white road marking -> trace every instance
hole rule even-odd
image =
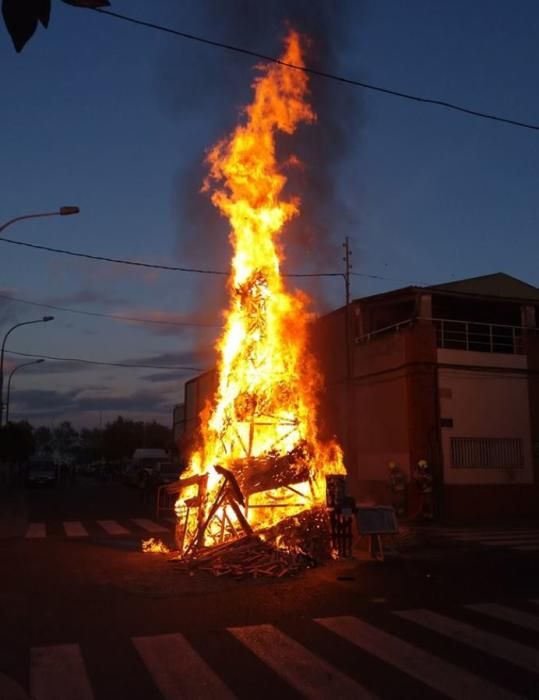
[[[166,634],[153,636],[133,638],[134,645],[165,700],[233,700],[235,696],[192,647],[181,634]]]
[[[169,529],[153,521],[148,519],[139,518],[137,519],[132,519],[133,522],[143,529],[151,533],[164,533],[169,532]]]
[[[533,648],[480,629],[468,624],[425,609],[397,612],[396,614],[404,619],[408,620],[455,640],[460,643],[470,646],[490,655],[494,656],[533,673],[539,673],[539,651]]]
[[[539,631],[539,616],[532,614],[513,608],[493,603],[480,603],[478,604],[466,605],[465,607],[478,612],[482,614],[502,620],[518,626],[537,631]]]
[[[455,700],[474,700],[481,698],[508,700],[517,696],[473,674],[410,644],[363,621],[350,616],[317,619],[316,622],[371,654],[411,676],[444,695]]]
[[[31,522],[28,526],[25,536],[25,538],[31,539],[42,538],[46,538],[46,532],[45,523],[39,522]]]
[[[30,662],[30,694],[33,700],[95,700],[89,681],[79,646],[75,644],[65,644],[67,645],[51,646],[31,649]]]
[[[112,520],[98,520],[97,522],[99,526],[103,528],[108,534],[113,535],[123,535],[130,534],[128,529],[127,529],[121,525],[116,521]]]
[[[88,533],[80,521],[64,521],[63,525],[65,533],[68,537],[87,537]]]
[[[356,682],[271,625],[264,624],[256,626],[228,628],[230,632],[266,664],[306,698],[315,699],[330,699],[335,698],[355,700],[370,699],[376,697]]]

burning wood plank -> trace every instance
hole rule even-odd
[[[182,571],[191,571],[197,570],[209,572],[216,576],[251,577],[280,577],[297,574],[331,558],[332,554],[328,527],[327,512],[323,507],[305,511],[297,516],[285,519],[273,527],[216,546],[198,550],[196,556],[191,559],[178,559],[174,561]]]
[[[283,456],[273,453],[241,460],[234,460],[231,464],[236,479],[242,491],[246,496],[256,493],[305,482],[309,480],[311,471],[308,461],[310,454],[306,444],[302,442]]]

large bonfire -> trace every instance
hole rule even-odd
[[[282,196],[287,179],[276,155],[276,136],[281,132],[291,136],[301,122],[311,122],[316,118],[308,102],[307,73],[279,64],[257,67],[260,73],[253,83],[254,100],[245,110],[243,123],[208,153],[209,174],[204,187],[211,192],[211,201],[230,222],[230,240],[234,250],[229,283],[230,303],[225,315],[225,329],[218,343],[218,385],[212,402],[202,411],[200,441],[182,478],[183,486],[176,505],[180,549],[186,557],[245,535],[260,534],[282,530],[273,541],[279,547],[291,547],[291,524],[305,522],[305,514],[321,511],[325,503],[325,475],[344,473],[341,450],[336,443],[319,440],[317,424],[317,399],[321,381],[314,359],[307,349],[308,300],[304,294],[286,290],[280,270],[283,256],[280,239],[285,223],[299,213],[299,199]],[[287,37],[281,62],[303,67],[300,36],[292,30]],[[297,165],[297,158],[290,157],[285,165]]]

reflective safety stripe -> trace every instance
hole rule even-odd
[[[235,697],[223,682],[212,670],[181,634],[166,634],[162,635],[133,638],[134,645],[165,700],[231,700]]]
[[[169,532],[169,529],[151,520],[147,519],[140,518],[138,519],[133,519],[131,520],[141,528],[151,533],[164,533]]]
[[[372,655],[404,672],[444,695],[455,700],[487,698],[491,700],[514,700],[517,696],[467,671],[456,666],[354,617],[344,616],[315,620],[321,625]]]
[[[483,614],[508,622],[515,625],[536,631],[539,631],[539,616],[513,608],[500,605],[493,603],[479,603],[481,604],[466,605],[465,607]]]
[[[117,522],[113,520],[98,520],[97,522],[99,526],[103,528],[108,534],[115,535],[122,535],[129,534],[129,530],[124,527]]]
[[[37,538],[41,539],[46,537],[46,532],[45,523],[36,522],[29,523],[27,531],[24,538],[33,539]]]
[[[65,534],[69,537],[85,537],[89,534],[80,521],[67,521],[63,523]]]
[[[464,644],[475,648],[485,653],[507,661],[521,668],[535,673],[539,673],[539,651],[530,647],[503,637],[477,628],[473,626],[428,610],[421,609],[395,613],[405,619],[411,621]]]
[[[30,662],[30,694],[33,700],[93,700],[94,696],[89,682],[79,646],[75,644],[52,646],[31,649]]]
[[[230,632],[257,656],[305,697],[318,700],[334,698],[356,700],[372,700],[375,696],[349,677],[271,625],[260,625],[247,627],[229,628]]]

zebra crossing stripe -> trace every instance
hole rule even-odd
[[[539,651],[496,634],[485,631],[468,624],[425,609],[396,612],[400,617],[420,625],[459,642],[477,649],[489,655],[494,656],[533,673],[539,673]]]
[[[316,622],[372,655],[395,667],[449,698],[460,700],[464,698],[489,698],[489,700],[514,700],[517,696],[473,674],[410,644],[403,640],[385,632],[357,618],[349,616],[320,618]]]
[[[107,534],[114,535],[123,535],[130,534],[128,529],[127,529],[114,520],[98,520],[97,522],[99,526],[105,530]]]
[[[64,521],[63,525],[65,533],[68,537],[87,537],[88,533],[80,521]]]
[[[165,700],[199,700],[203,698],[209,700],[233,700],[235,696],[199,655],[181,634],[167,634],[163,635],[133,638],[132,642]]]
[[[25,536],[25,538],[30,539],[38,539],[45,538],[46,534],[45,523],[39,522],[31,522],[28,526]]]
[[[94,695],[91,688],[79,647],[76,643],[63,645],[35,648],[31,648],[30,661],[30,695],[33,700],[94,700]]]
[[[493,617],[530,630],[539,631],[539,616],[532,614],[513,608],[493,603],[478,603],[464,606],[467,608],[488,616]]]
[[[305,697],[314,700],[334,698],[356,700],[373,700],[375,696],[356,682],[271,625],[266,624],[255,626],[228,628],[231,633],[261,660]]]
[[[151,533],[164,533],[169,532],[169,529],[151,520],[142,518],[132,519],[134,523],[138,525],[141,528]]]

